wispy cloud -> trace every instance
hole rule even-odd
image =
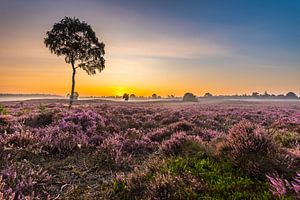
[[[108,45],[108,53],[114,56],[127,56],[148,57],[165,58],[188,59],[192,59],[204,57],[209,57],[228,56],[233,52],[230,48],[213,43],[214,42],[198,39],[183,38],[178,38],[170,36],[169,38],[155,37],[150,40],[134,40],[126,41],[112,45],[110,48]]]

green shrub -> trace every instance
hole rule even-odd
[[[0,115],[4,115],[8,114],[8,110],[2,105],[0,105]]]
[[[273,133],[273,138],[274,136],[275,141],[282,145],[284,147],[291,148],[295,146],[296,144],[300,142],[300,134],[295,132],[288,132],[290,131],[285,132],[281,131],[276,131],[278,132]]]
[[[271,195],[268,191],[267,185],[263,183],[249,177],[244,176],[239,172],[235,171],[232,167],[230,163],[215,161],[210,158],[194,159],[196,160],[181,157],[177,157],[170,160],[166,163],[168,169],[172,172],[176,174],[182,174],[191,173],[195,177],[203,181],[208,186],[203,195],[203,198],[214,199],[270,199]]]

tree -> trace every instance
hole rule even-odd
[[[97,69],[100,73],[105,67],[105,61],[103,57],[105,53],[104,48],[104,43],[100,42],[97,37],[95,33],[89,24],[76,18],[65,17],[59,22],[54,24],[52,30],[48,31],[44,40],[46,47],[50,49],[50,51],[58,56],[65,56],[65,63],[71,64],[73,72],[72,75],[72,85],[70,99],[70,106],[72,105],[74,98],[75,79],[76,69],[80,68],[87,72],[88,75],[92,75],[96,74]]]
[[[123,99],[126,101],[130,100],[129,99],[129,94],[125,93],[124,92]]]
[[[134,99],[135,97],[136,99],[136,95],[134,94],[130,94],[130,98]]]
[[[288,92],[286,95],[286,97],[291,98],[298,98],[296,94],[293,92]]]
[[[158,97],[158,95],[154,93],[153,95],[152,93],[152,99],[157,99]]]
[[[252,97],[258,97],[259,95],[259,93],[257,92],[253,92],[252,95]]]
[[[79,97],[79,93],[78,92],[74,92],[73,97],[73,101],[78,99]],[[69,94],[67,94],[67,96],[69,99],[71,95]]]
[[[265,93],[261,96],[265,97],[269,97],[270,95],[270,93],[269,95],[267,91],[265,91]]]
[[[204,97],[210,97],[214,96],[210,93],[209,92],[205,93]]]
[[[183,99],[183,101],[196,102],[199,100],[197,98],[194,94],[190,93],[185,93]]]

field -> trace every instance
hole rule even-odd
[[[173,102],[129,102],[85,101],[77,102],[70,110],[66,101],[60,100],[32,100],[32,101],[1,103],[0,112],[0,200],[5,199],[277,199],[296,199],[300,197],[300,102],[245,102],[239,101],[205,100],[195,103]]]

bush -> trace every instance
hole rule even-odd
[[[129,164],[131,161],[131,155],[127,154],[124,150],[124,142],[125,138],[119,134],[115,134],[105,139],[98,149],[95,155],[96,164],[100,166],[103,166],[103,164],[111,169],[120,168],[124,169],[128,168]]]
[[[51,177],[48,173],[38,166],[35,166],[26,161],[22,163],[18,163],[14,166],[7,166],[6,169],[0,172],[0,200],[2,195],[5,199],[9,199],[11,197],[15,197],[15,199],[47,199],[49,194],[45,191],[45,182],[50,181]],[[1,180],[1,176],[2,178],[4,180]]]
[[[295,132],[285,131],[278,131],[274,133],[273,134],[274,139],[284,147],[291,148],[295,147],[296,145],[300,140],[300,134],[299,134]]]
[[[161,129],[157,129],[147,134],[145,137],[149,138],[150,140],[156,142],[160,142],[167,138],[169,138],[172,134],[173,133],[168,130],[170,129],[164,128],[159,128]]]
[[[32,133],[27,131],[25,132],[18,132],[11,134],[6,137],[5,136],[5,140],[3,140],[6,146],[11,146],[21,148],[27,148],[28,150],[28,146],[33,145],[37,145],[39,141],[39,139]]]
[[[16,119],[9,115],[0,115],[0,135],[5,134],[10,134],[16,132],[19,128],[20,127]]]
[[[0,105],[0,115],[4,115],[8,114],[8,112],[6,108],[4,106]]]
[[[274,169],[274,162],[276,158],[277,147],[272,139],[267,132],[267,131],[262,128],[255,125],[248,121],[241,121],[241,122],[233,126],[229,131],[228,137],[227,137],[229,144],[231,154],[231,158],[236,166],[240,169],[245,172],[249,175],[259,177],[260,175],[264,177],[265,172],[270,172],[270,170]]]
[[[171,159],[166,162],[167,169],[173,173],[182,177],[182,175],[190,174],[191,179],[197,180],[194,183],[194,180],[190,186],[199,185],[195,187],[201,190],[196,192],[198,198],[190,198],[193,199],[271,199],[271,194],[266,190],[268,189],[265,184],[249,177],[243,175],[234,169],[229,162],[218,161],[206,156],[200,157],[183,157],[179,156]]]
[[[185,120],[181,120],[181,121],[171,124],[170,124],[168,128],[173,132],[184,131],[192,131],[194,128],[193,124]]]
[[[185,93],[183,97],[183,101],[188,102],[197,102],[198,100],[196,96],[194,94],[190,93]]]
[[[176,175],[164,169],[165,161],[160,159],[154,158],[150,158],[140,168],[136,168],[133,172],[126,176],[117,176],[113,184],[113,190],[112,194],[111,199],[165,199],[197,199],[198,195],[197,193],[202,194],[204,190],[205,186],[202,182],[190,174]]]
[[[177,132],[171,136],[169,140],[164,140],[160,146],[160,151],[165,154],[168,155],[188,154],[193,153],[199,153],[196,151],[201,150],[200,143],[201,145],[201,139],[197,137],[188,135],[184,132]]]
[[[25,121],[25,125],[33,128],[44,127],[51,124],[53,121],[53,115],[55,115],[51,112],[42,112],[42,113],[32,117],[26,119]]]
[[[293,180],[289,182],[288,180],[280,178],[277,174],[269,175],[265,176],[268,178],[270,188],[269,188],[272,193],[274,196],[282,198],[283,197],[294,197],[298,199],[300,198],[300,173],[297,173]]]

